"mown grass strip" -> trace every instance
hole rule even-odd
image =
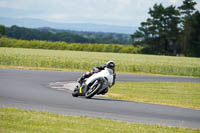
[[[107,94],[107,96],[116,99],[132,101],[144,102],[156,104],[170,105],[175,106],[190,108],[196,109],[200,109],[200,83],[196,83],[176,82],[117,82],[116,85],[111,88]]]
[[[0,48],[0,65],[11,66],[39,67],[47,68],[68,69],[82,70],[86,71],[91,70],[92,67],[97,66],[106,62],[110,59],[116,61],[116,70],[122,72],[141,72],[155,74],[175,75],[188,76],[196,76],[200,77],[200,58],[173,57],[165,56],[142,55],[134,54],[124,54],[96,52],[88,52],[72,51],[50,50],[29,49],[17,48]]]
[[[52,113],[44,113],[33,111],[27,111],[11,108],[0,108],[0,132],[7,133],[26,133],[24,132],[33,133],[59,133],[63,132],[72,133],[122,133],[199,133],[200,129],[181,128],[177,127],[170,127],[158,125],[152,125],[138,124],[125,122],[121,122],[109,120],[100,119],[96,118],[80,117],[67,116],[54,114]]]

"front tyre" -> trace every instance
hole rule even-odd
[[[95,81],[94,82],[90,87],[89,85],[89,88],[85,95],[86,98],[90,98],[94,96],[96,93],[97,95],[97,93],[101,86],[101,82],[97,80]]]

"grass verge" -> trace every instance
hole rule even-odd
[[[5,133],[36,133],[34,132],[41,133],[59,133],[63,132],[72,133],[112,133],[147,133],[200,133],[200,129],[181,128],[177,127],[170,127],[158,125],[152,125],[138,124],[125,122],[121,122],[109,120],[104,120],[99,118],[78,117],[59,115],[51,113],[44,113],[33,111],[25,111],[17,109],[11,108],[0,108],[0,132]]]
[[[176,57],[162,56],[146,55],[130,54],[108,53],[88,52],[72,51],[50,50],[33,49],[13,48],[0,48],[0,65],[9,66],[21,66],[25,67],[46,68],[64,69],[81,70],[86,71],[91,70],[92,67],[97,66],[101,64],[105,64],[110,59],[116,61],[116,70],[122,72],[138,72],[156,74],[172,75],[187,76],[195,76],[200,77],[200,58]]]
[[[182,107],[197,109],[200,109],[200,83],[178,82],[117,82],[115,86],[112,87],[109,91],[106,96],[116,99],[132,101],[145,102],[149,103],[158,104],[168,105]]]

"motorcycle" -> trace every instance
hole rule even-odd
[[[112,86],[113,82],[113,78],[114,72],[112,69],[106,67],[105,69],[97,73],[95,73],[87,79],[84,80],[82,84],[77,85],[72,94],[73,97],[84,96],[86,98],[91,98],[95,95],[98,94],[96,95],[100,94],[105,91]]]

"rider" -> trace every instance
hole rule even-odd
[[[93,70],[85,73],[85,75],[84,73],[80,79],[78,79],[78,81],[81,85],[82,83],[84,80],[84,79],[88,78],[94,74],[95,73],[97,73],[105,69],[106,67],[112,69],[114,74],[113,75],[113,82],[112,87],[115,83],[116,76],[115,69],[115,63],[111,60],[110,59],[107,63],[99,66],[93,67]],[[106,89],[105,90],[102,94],[104,94],[108,92],[108,88]]]

